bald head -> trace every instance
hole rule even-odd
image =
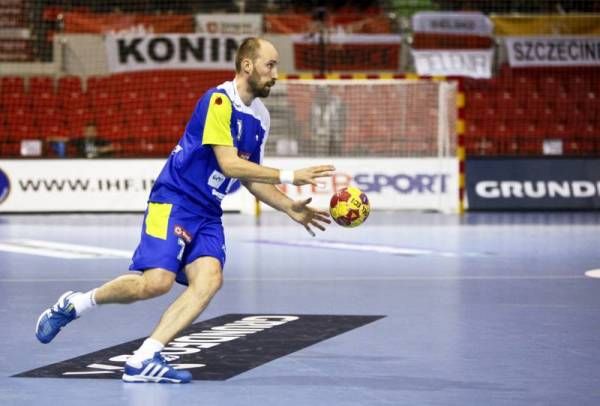
[[[261,56],[265,57],[268,59],[277,59],[277,52],[273,44],[266,40],[256,37],[249,37],[242,42],[239,47],[236,55],[235,62],[236,73],[242,73],[244,58],[254,63]]]
[[[279,55],[272,43],[263,39],[254,37],[244,40],[240,46],[235,60],[236,66],[236,81],[241,84],[243,89],[241,93],[247,94],[247,100],[257,97],[268,97],[271,87],[275,84],[278,74],[278,65]]]

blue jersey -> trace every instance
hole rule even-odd
[[[209,90],[200,98],[179,142],[171,154],[155,183],[149,197],[149,201],[154,202],[177,204],[195,213],[208,217],[220,217],[222,213],[221,202],[228,192],[236,190],[239,186],[237,179],[227,178],[219,167],[212,145],[232,146],[237,148],[239,157],[261,164],[270,123],[269,113],[260,99],[256,97],[250,106],[243,104],[232,80]]]

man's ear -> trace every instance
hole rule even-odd
[[[244,58],[242,61],[242,67],[243,71],[247,74],[251,74],[253,67],[251,60],[247,58]]]

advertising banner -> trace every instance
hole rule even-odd
[[[162,14],[152,15],[138,14],[96,13],[74,12],[63,12],[64,33],[172,33],[190,33],[194,32],[194,21],[192,16],[186,15],[168,15]]]
[[[412,17],[412,28],[414,32],[450,34],[467,34],[484,36],[493,34],[493,25],[489,18],[482,13],[476,12],[428,12],[416,12]]]
[[[20,62],[31,61],[33,53],[32,52],[32,41],[27,39],[0,39],[0,62]]]
[[[600,159],[489,159],[468,159],[466,163],[467,194],[469,210],[538,210],[551,209],[596,210],[600,209]]]
[[[216,34],[259,36],[262,32],[262,14],[198,14],[195,16],[196,28],[196,32],[203,33]]]
[[[417,73],[423,76],[462,76],[474,78],[491,78],[492,74],[493,49],[487,50],[411,50],[414,60]]]
[[[330,179],[326,179],[322,187],[306,186],[298,187],[284,184],[281,189],[292,198],[297,199],[312,197],[316,207],[328,207],[331,196],[336,191],[351,184],[361,188],[368,196],[373,210],[398,210],[407,209],[422,210],[427,209],[445,211],[455,211],[458,207],[458,161],[453,158],[422,158],[336,159],[328,158],[326,162],[331,162],[336,168],[336,174]],[[265,165],[280,168],[299,168],[323,164],[323,158],[299,158],[295,159],[265,158]]]
[[[115,73],[119,72],[162,69],[195,69],[218,70],[234,70],[235,54],[240,44],[246,36],[213,34],[163,34],[137,35],[133,34],[120,36],[107,35],[105,39],[105,45],[109,70]]]
[[[339,71],[398,71],[399,65],[401,42],[401,37],[397,35],[338,35],[328,37],[324,45],[319,44],[316,39],[304,36],[294,36],[293,42],[295,70],[321,70],[322,62],[326,61],[325,69]]]
[[[0,160],[0,212],[117,212],[144,211],[149,194],[155,179],[166,161],[162,159],[141,159],[137,160],[119,159],[94,160],[78,159],[66,160]],[[244,188],[229,195],[223,203],[224,210],[251,210],[254,200]],[[245,208],[244,201],[250,206]]]
[[[600,65],[600,37],[507,37],[505,39],[508,52],[510,66],[515,67],[550,66],[595,66]]]
[[[0,160],[0,212],[106,212],[143,211],[153,183],[164,164],[164,160],[135,160],[115,159],[97,160],[71,159],[67,160]],[[286,185],[280,187],[293,199],[313,198],[314,207],[327,208],[332,194],[341,188],[352,184],[362,189],[368,196],[373,210],[387,210],[402,209],[456,211],[458,207],[458,161],[452,158],[444,159],[427,158],[383,159],[327,159],[337,167],[335,176],[325,181],[320,187],[306,186],[299,187]],[[255,205],[255,198],[243,187],[225,197],[222,204],[224,210],[253,213]],[[273,167],[295,169],[322,164],[324,159],[284,158],[265,158],[265,165]]]
[[[377,34],[385,34],[393,32],[391,24],[391,19],[385,15],[366,15],[358,13],[349,13],[338,12],[327,14],[324,23],[327,31],[341,31],[346,33]],[[264,14],[265,30],[267,33],[280,34],[294,34],[315,32],[317,30],[315,20],[313,16],[309,14],[293,13],[283,13],[279,14]]]
[[[554,36],[565,35],[600,35],[600,15],[596,14],[570,14],[532,15],[496,15],[490,16],[494,26],[495,35],[506,36],[519,36],[550,35]]]

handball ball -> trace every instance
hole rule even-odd
[[[333,195],[330,201],[330,214],[336,223],[344,227],[356,227],[363,223],[369,215],[370,211],[370,206],[369,201],[365,193],[358,188],[353,186],[349,186],[338,191]]]

